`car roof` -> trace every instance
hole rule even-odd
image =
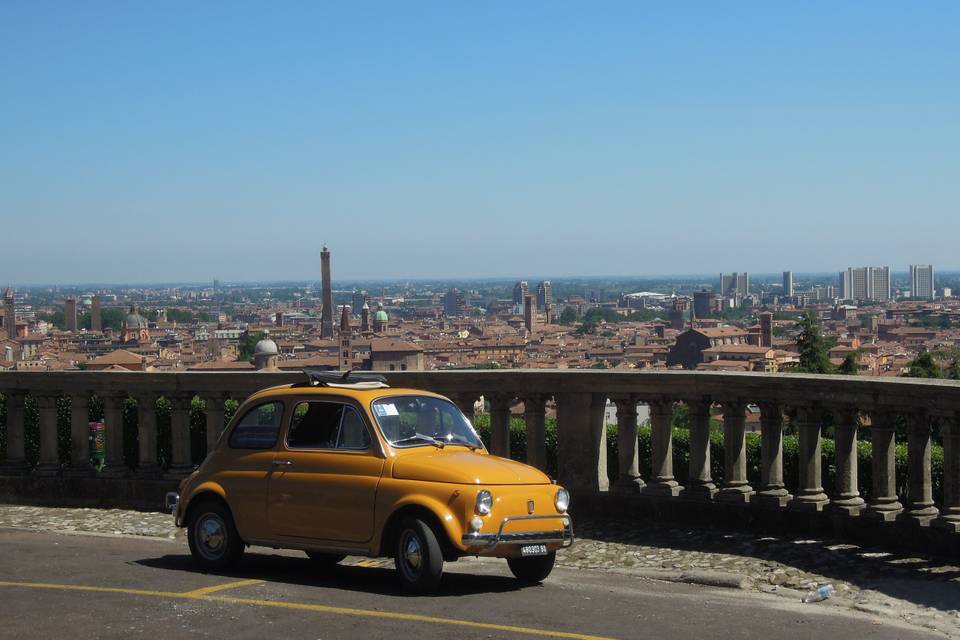
[[[365,405],[378,398],[411,395],[423,395],[446,399],[443,395],[421,389],[403,388],[377,388],[373,389],[351,388],[344,386],[337,387],[311,386],[291,384],[263,389],[252,394],[246,401],[273,398],[278,399],[295,396],[316,396],[320,398],[327,396],[347,397],[352,398]]]

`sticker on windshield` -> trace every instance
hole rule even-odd
[[[379,417],[392,416],[398,416],[399,413],[394,403],[390,403],[388,404],[378,404],[374,405],[375,414]]]

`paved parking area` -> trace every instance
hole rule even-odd
[[[384,561],[349,559],[350,565],[319,571],[302,554],[254,548],[231,573],[211,574],[196,570],[183,540],[72,535],[0,529],[0,598],[4,614],[3,633],[17,638],[62,637],[128,638],[141,636],[263,638],[265,632],[287,638],[419,638],[427,634],[437,638],[582,638],[690,637],[707,633],[715,638],[752,638],[774,632],[778,638],[915,638],[943,636],[908,627],[893,619],[861,614],[829,602],[809,606],[768,594],[660,582],[636,576],[559,568],[543,586],[520,588],[503,563],[467,561],[450,564],[439,594],[428,597],[409,597],[399,591],[391,568]]]

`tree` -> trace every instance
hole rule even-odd
[[[559,318],[559,322],[564,325],[571,325],[575,323],[578,317],[575,308],[571,306],[567,306],[569,307],[565,307]]]
[[[950,379],[956,380],[960,380],[960,355],[955,355],[947,369],[946,373],[946,377]]]
[[[859,371],[859,365],[860,351],[854,351],[848,353],[845,357],[843,362],[839,368],[839,373],[846,375],[857,375]]]
[[[943,378],[943,373],[940,367],[935,361],[931,352],[923,352],[916,357],[910,364],[909,371],[905,376],[919,378]]]
[[[798,338],[798,347],[800,355],[800,365],[796,371],[808,373],[831,374],[836,372],[836,367],[830,362],[829,351],[836,341],[827,338],[822,335],[819,324],[812,312],[808,311],[799,321],[801,332]]]
[[[250,361],[252,358],[256,344],[266,336],[266,334],[262,332],[257,332],[253,333],[247,332],[241,336],[238,346],[238,361]]]

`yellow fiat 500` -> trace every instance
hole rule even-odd
[[[518,580],[533,583],[547,578],[554,564],[556,550],[574,543],[568,492],[534,467],[489,454],[465,415],[447,398],[426,391],[388,388],[381,376],[307,372],[309,382],[261,390],[244,402],[202,465],[180,485],[180,493],[166,496],[178,526],[187,526],[190,553],[205,568],[222,569],[237,561],[249,544],[303,550],[318,565],[333,565],[348,555],[393,557],[402,586],[413,592],[429,592],[439,585],[444,563],[467,555],[503,557]]]

